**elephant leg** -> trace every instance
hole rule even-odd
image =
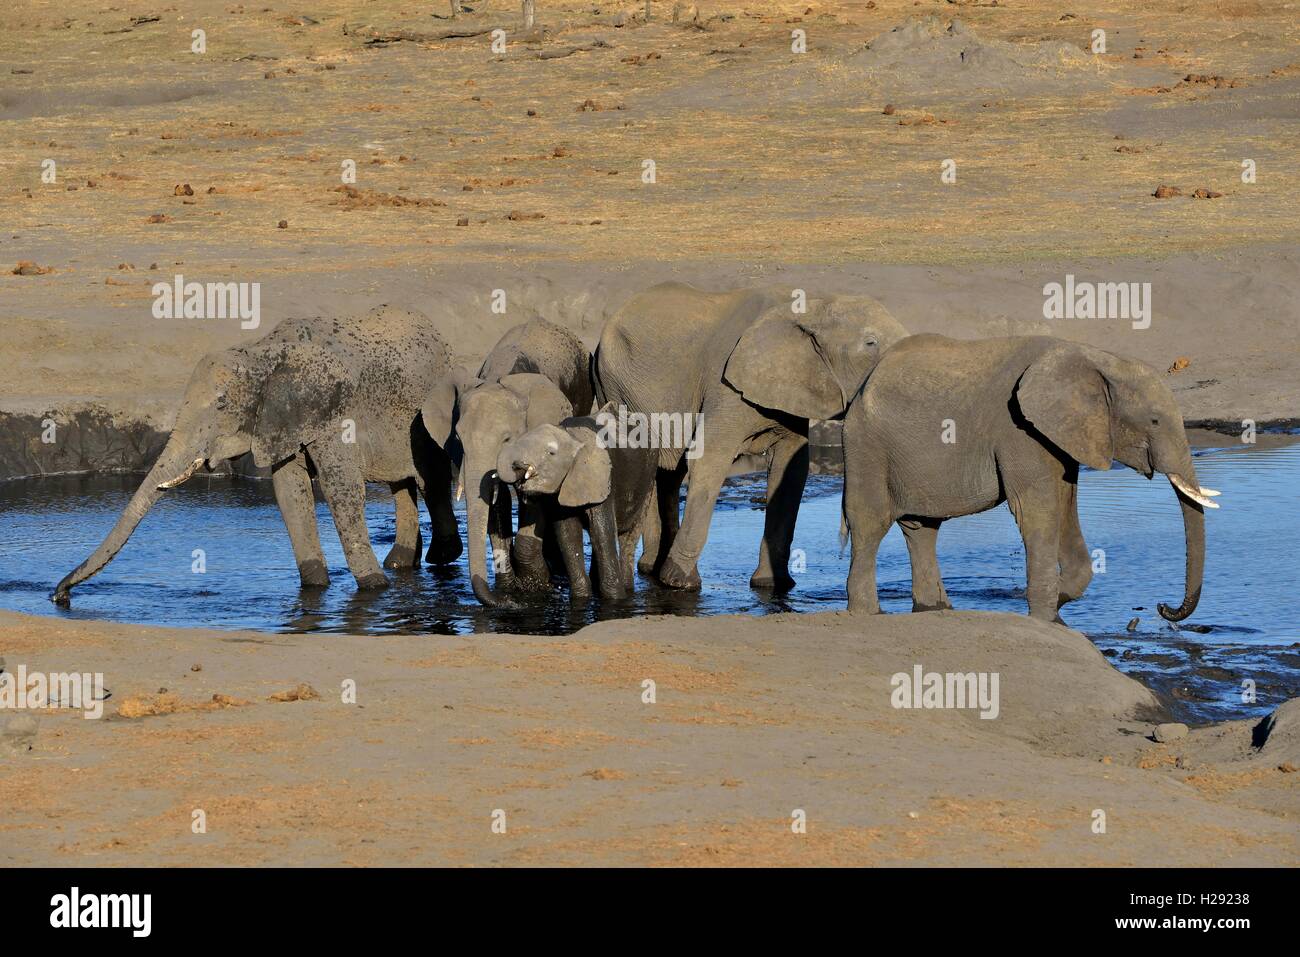
[[[598,583],[600,597],[604,599],[619,599],[624,597],[623,580],[619,559],[615,509],[613,502],[607,499],[588,510],[589,528],[592,545],[592,576]]]
[[[719,451],[716,442],[710,451],[689,465],[689,483],[685,515],[659,572],[659,583],[671,588],[699,591],[701,583],[697,568],[698,559],[706,542],[715,505],[734,457],[730,448]]]
[[[652,483],[640,534],[642,545],[642,556],[636,563],[636,570],[641,574],[652,577],[655,573],[660,551],[661,527],[659,515],[658,495],[656,489],[658,482],[657,476]]]
[[[585,565],[583,543],[583,531],[581,519],[577,513],[552,516],[549,526],[561,554],[569,579],[571,600],[584,600],[590,598],[592,593],[591,584]]]
[[[418,465],[423,485],[423,493],[430,518],[431,538],[425,558],[425,563],[441,565],[454,563],[464,551],[453,507],[451,487],[451,463],[445,452],[431,443],[432,449]]]
[[[856,514],[851,525],[851,559],[847,587],[848,610],[873,614],[881,614],[876,575],[877,554],[879,546],[891,524],[886,511],[873,509],[861,514]]]
[[[414,480],[409,479],[403,482],[390,483],[390,488],[393,493],[396,512],[396,532],[394,544],[383,562],[383,567],[395,569],[418,567],[422,545],[418,506],[416,497],[417,489]]]
[[[851,561],[847,584],[848,610],[873,614],[881,614],[876,576],[878,547],[892,524],[893,513],[884,466],[875,455],[865,455],[856,441],[850,442],[849,427],[846,423],[845,474],[842,504],[842,522],[846,525],[851,537]]]
[[[799,509],[809,470],[809,450],[806,436],[792,433],[774,445],[768,474],[764,533],[760,549],[759,564],[750,581],[751,588],[769,588],[779,591],[788,591],[796,584],[788,571],[789,555]]]
[[[643,534],[643,552],[637,567],[640,573],[649,576],[657,575],[668,555],[680,528],[681,512],[681,489],[686,473],[686,464],[684,460],[672,469],[660,468],[656,470],[651,499],[645,514]]]
[[[519,504],[519,517],[518,528],[513,540],[512,554],[518,586],[529,591],[544,591],[550,589],[550,575],[544,552],[546,522],[543,510],[536,502],[521,497]]]
[[[313,446],[310,453],[324,497],[330,509],[349,567],[360,590],[376,590],[386,587],[388,582],[374,554],[365,518],[365,483],[361,468],[351,451],[345,451],[341,443],[328,438]]]
[[[1081,597],[1091,581],[1093,575],[1091,559],[1079,522],[1077,508],[1077,469],[1074,481],[1066,481],[1062,494],[1059,548],[1060,590],[1058,597],[1058,608]]]
[[[952,608],[944,587],[937,559],[936,545],[941,519],[923,518],[910,518],[899,521],[906,541],[909,553],[912,575],[913,612],[948,610]]]
[[[1030,616],[1048,621],[1057,620],[1060,577],[1059,570],[1060,527],[1061,519],[1058,513],[1060,493],[1053,482],[1044,481],[1014,493],[1008,490],[1008,503],[1020,529],[1026,552],[1026,588]]]
[[[303,588],[321,588],[329,586],[329,579],[318,531],[312,487],[305,456],[302,452],[273,470],[272,484],[278,507],[286,524]]]
[[[625,594],[631,594],[635,589],[635,575],[637,570],[636,555],[637,540],[642,534],[639,527],[621,532],[618,536],[618,548],[620,575],[623,588]]]

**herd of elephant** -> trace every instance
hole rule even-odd
[[[671,282],[641,292],[606,322],[594,354],[561,326],[536,317],[507,331],[473,375],[457,365],[438,327],[422,314],[382,307],[353,319],[287,319],[255,342],[205,356],[192,375],[164,450],[101,545],[58,584],[52,599],[67,604],[71,589],[108,565],[161,494],[200,471],[247,454],[270,474],[304,589],[325,587],[329,579],[316,523],[313,478],[331,513],[351,572],[361,590],[385,587],[385,569],[456,563],[463,551],[451,495],[465,493],[470,573],[474,595],[486,606],[512,605],[566,577],[572,598],[618,599],[631,591],[637,571],[670,589],[700,589],[697,566],[720,490],[739,456],[761,456],[768,461],[765,523],[751,587],[782,592],[795,585],[788,569],[795,523],[809,468],[809,420],[844,419],[843,531],[853,542],[847,594],[850,610],[879,611],[875,578],[877,546],[894,522],[903,530],[911,561],[914,611],[949,608],[935,553],[941,521],[1008,503],[1025,541],[1029,613],[1050,620],[1087,588],[1092,568],[1076,514],[1079,465],[1105,470],[1115,460],[1148,476],[1167,475],[1182,507],[1186,543],[1186,583],[1182,603],[1158,608],[1169,621],[1189,617],[1199,601],[1204,561],[1204,512],[1218,493],[1199,486],[1177,402],[1161,377],[1141,363],[1063,339],[1042,336],[968,340],[908,333],[878,302],[867,297],[804,298],[773,289],[709,292]],[[372,548],[364,512],[366,482],[387,483],[395,498],[395,540],[381,567]],[[680,430],[611,436],[610,421],[629,415],[686,415],[698,422],[689,447]],[[423,549],[418,498],[427,503],[432,541]],[[590,538],[591,570],[584,560],[584,532]]]

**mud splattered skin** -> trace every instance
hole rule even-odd
[[[303,587],[323,587],[329,583],[315,519],[312,480],[316,479],[334,519],[350,570],[362,589],[384,588],[388,582],[372,550],[364,513],[366,481],[387,483],[395,496],[398,535],[383,564],[392,569],[416,565],[422,547],[417,500],[422,494],[431,517],[432,539],[425,559],[438,564],[455,561],[462,549],[452,508],[448,456],[419,425],[422,403],[451,370],[452,354],[432,320],[416,313],[381,306],[358,317],[289,319],[250,345],[205,355],[192,375],[167,444],[111,532],[93,553],[58,584],[53,599],[67,604],[71,588],[100,570],[115,556],[161,493],[187,480],[197,469],[250,454],[257,467],[271,470],[277,503],[285,520]]]

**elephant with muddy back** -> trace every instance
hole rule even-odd
[[[540,424],[555,424],[573,414],[586,415],[593,407],[589,352],[572,333],[547,320],[536,318],[509,329],[485,359],[475,377],[458,370],[437,384],[427,397],[423,410],[423,423],[433,441],[447,450],[461,473],[457,488],[466,494],[467,528],[471,582],[476,598],[486,606],[512,605],[511,592],[547,590],[551,582],[544,552],[545,528],[543,513],[520,503],[518,536],[512,535],[514,529],[510,490],[497,476],[498,455],[508,442]],[[496,582],[488,582],[486,541],[491,538]]]
[[[421,409],[432,390],[452,372],[450,351],[431,320],[415,313],[382,306],[360,317],[287,319],[251,344],[205,355],[188,383],[168,442],[109,533],[89,557],[59,582],[52,599],[66,605],[72,588],[98,572],[112,560],[162,493],[183,483],[195,473],[251,452],[255,465],[271,469],[274,494],[287,528],[303,587],[326,587],[328,576],[316,524],[312,479],[316,478],[334,520],[349,567],[360,589],[382,589],[388,581],[372,549],[364,513],[366,481],[387,483],[396,498],[396,539],[383,564],[390,569],[417,565],[421,549],[417,495],[423,494],[430,514],[432,538],[425,560],[435,565],[455,562],[462,550],[451,502],[449,459],[420,425]]]
[[[661,442],[652,510],[645,520],[644,548],[639,568],[670,588],[699,590],[698,564],[718,495],[736,458],[744,454],[769,456],[765,525],[758,563],[750,586],[784,592],[795,584],[787,568],[797,513],[809,469],[808,420],[838,418],[886,350],[907,333],[877,301],[867,297],[804,298],[788,289],[710,293],[680,283],[667,283],[650,288],[630,301],[604,326],[593,364],[599,403],[613,402],[618,414],[700,416],[692,443]],[[689,473],[689,486],[684,516],[679,515],[680,487]]]
[[[1167,477],[1181,506],[1186,546],[1184,596],[1178,607],[1157,606],[1164,619],[1178,622],[1192,615],[1200,599],[1205,555],[1204,508],[1214,508],[1216,491],[1199,486],[1178,403],[1161,377],[1145,365],[1089,346],[1048,337],[1021,337],[963,341],[936,335],[918,335],[900,342],[885,356],[847,411],[844,428],[845,466],[843,517],[853,544],[847,595],[851,611],[879,612],[875,561],[880,542],[894,521],[902,527],[911,560],[914,611],[950,608],[936,558],[936,537],[944,519],[985,511],[1007,501],[1025,545],[1029,615],[1059,622],[1059,608],[1081,596],[1092,577],[1091,557],[1081,533],[1077,510],[1079,464],[1107,470],[1115,460],[1150,478],[1158,471]]]

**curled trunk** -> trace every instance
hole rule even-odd
[[[1167,620],[1175,622],[1188,618],[1195,610],[1199,602],[1203,581],[1205,545],[1204,512],[1200,505],[1180,493],[1178,497],[1183,516],[1186,548],[1184,597],[1180,607],[1172,608],[1162,602],[1158,606],[1159,614]],[[1193,472],[1192,487],[1197,487]]]
[[[58,583],[52,598],[58,605],[70,604],[70,589],[96,574],[115,557],[153,504],[161,497],[163,490],[160,486],[170,483],[190,471],[196,455],[173,438],[168,443],[152,468],[141,483],[110,532],[91,555]]]

